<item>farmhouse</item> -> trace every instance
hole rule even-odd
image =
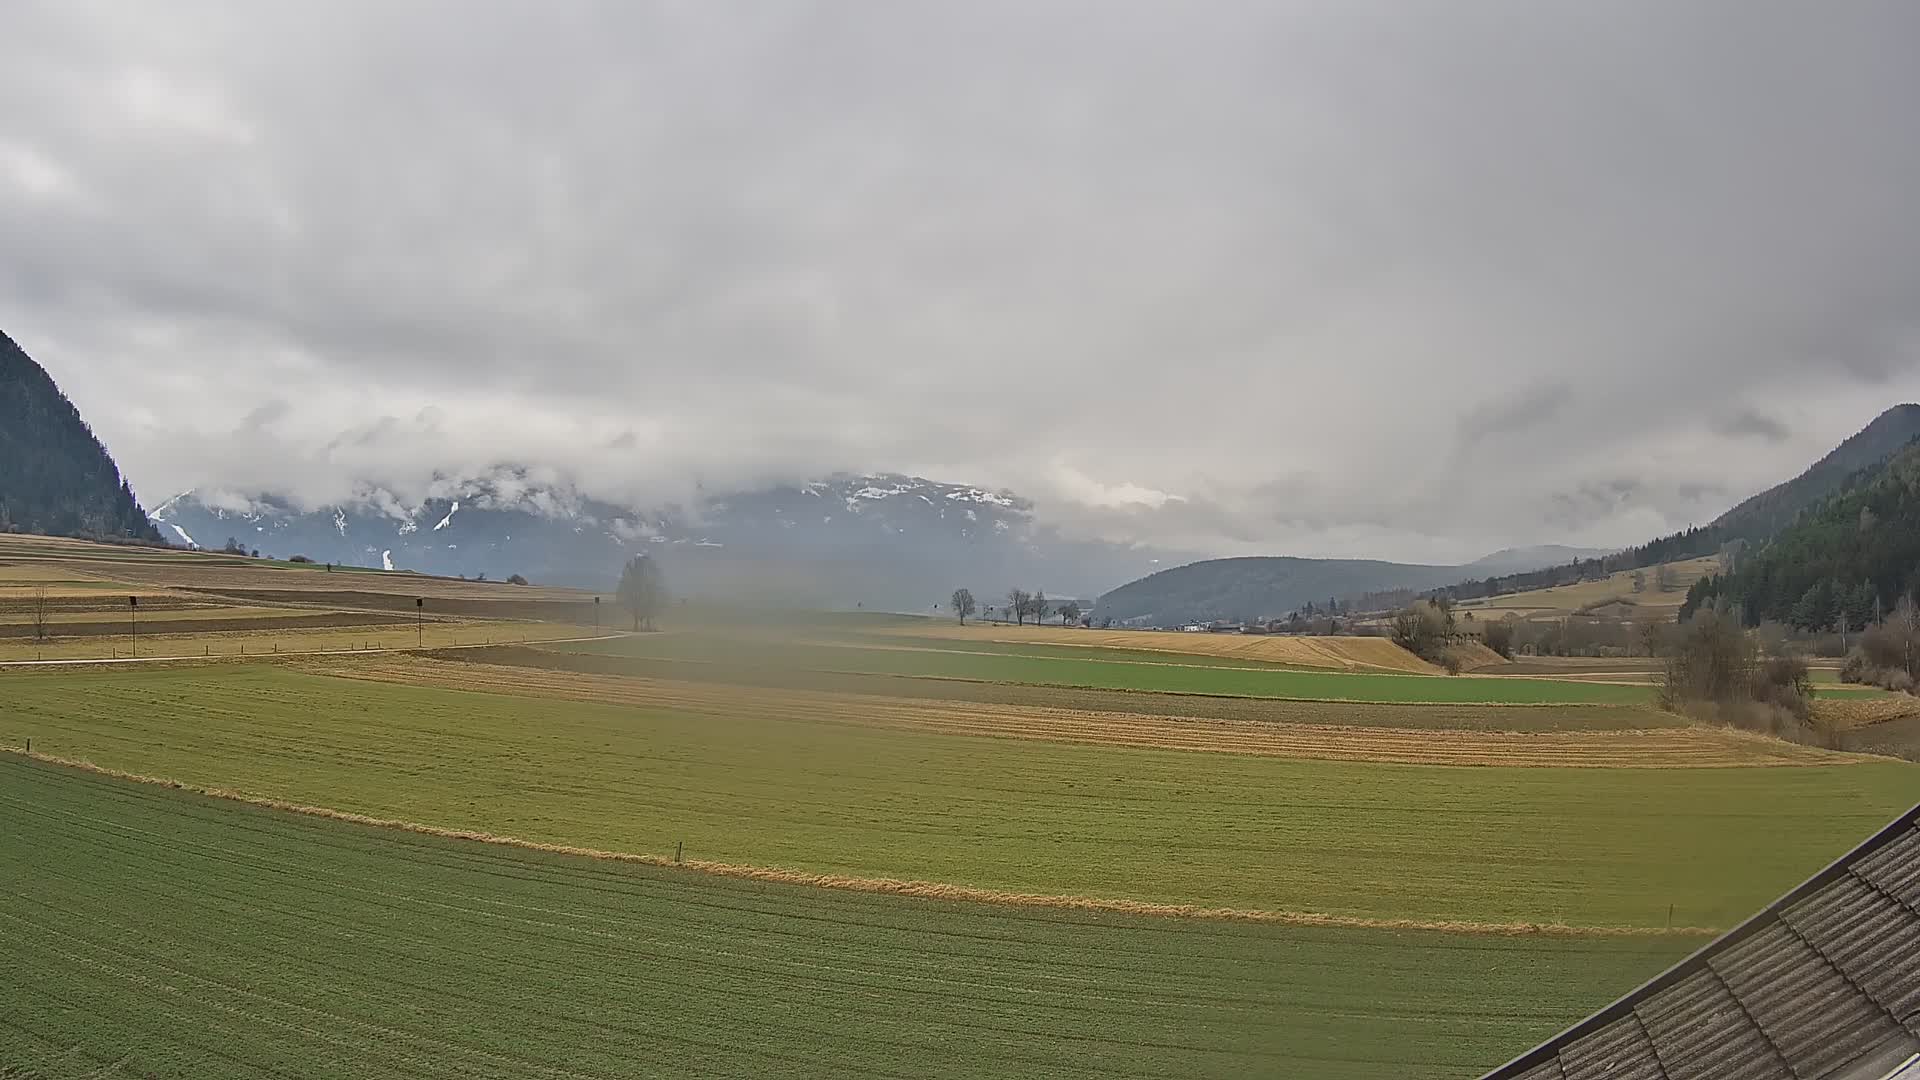
[[[1592,1017],[1486,1076],[1485,1080],[1563,1080],[1603,1076],[1616,1080],[1677,1080],[1698,1077],[1804,1080],[1920,1080],[1920,810],[1919,805],[1759,914]]]

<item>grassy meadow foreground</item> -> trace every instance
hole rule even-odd
[[[1100,732],[1102,717],[1052,713],[1030,719],[1093,732],[1021,731],[1019,709],[967,720],[943,705],[852,695],[745,694],[707,684],[638,683],[631,703],[565,699],[512,672],[487,692],[447,688],[496,676],[485,666],[425,662],[416,686],[386,666],[362,678],[346,663],[332,675],[233,664],[157,671],[13,674],[3,686],[12,705],[0,741],[139,774],[363,814],[615,851],[671,854],[678,843],[700,859],[856,877],[922,879],[1017,893],[1074,894],[1210,907],[1298,910],[1373,918],[1659,927],[1673,904],[1681,925],[1728,926],[1859,833],[1904,807],[1916,779],[1913,768],[1727,733],[1665,728],[1645,733],[1459,733],[1437,748],[1430,732],[1241,724],[1199,733],[1172,719]],[[1784,817],[1797,827],[1758,852],[1725,844],[1743,823],[1757,831]]]
[[[161,552],[0,543],[0,584],[66,581],[81,626],[88,594],[148,589],[183,606],[171,662],[0,666],[0,960],[0,1076],[621,1076],[655,1073],[926,1076],[1472,1076],[1593,1010],[1771,899],[1920,798],[1920,767],[1688,724],[1651,706],[1651,688],[1629,678],[1441,676],[1379,639],[1286,639],[967,626],[885,616],[779,616],[676,609],[662,634],[596,633],[590,598],[578,593]],[[374,646],[237,652],[295,614],[332,613]],[[1820,688],[1823,704],[1862,732],[1911,722],[1903,699]],[[415,595],[429,599],[423,649],[411,637]],[[105,631],[71,633],[97,652]]]
[[[1383,1059],[1422,1075],[1463,1075],[1591,1005],[1594,983],[1627,985],[1694,944],[1674,937],[1569,939],[1275,926],[901,899],[481,845],[271,811],[0,756],[0,964],[0,1050],[17,1076],[589,1077],[671,1073],[717,1076],[1376,1076]]]

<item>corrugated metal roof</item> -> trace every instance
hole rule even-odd
[[[1484,1080],[1916,1080],[1920,1080],[1920,805],[1751,919],[1582,1023],[1488,1074]]]

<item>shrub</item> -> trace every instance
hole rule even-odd
[[[507,583],[514,585],[528,585],[527,579],[516,572],[507,579]]]
[[[303,554],[296,554],[291,556],[288,561],[292,563],[305,563],[309,564],[315,561]]]
[[[1873,682],[1869,676],[1877,670],[1867,659],[1863,650],[1855,649],[1847,658],[1840,670],[1840,677],[1843,682],[1860,684]]]
[[[1750,694],[1753,700],[1782,710],[1802,721],[1809,719],[1812,685],[1806,660],[1795,653],[1768,657],[1753,668],[1750,680]]]
[[[1420,657],[1436,662],[1447,643],[1449,632],[1444,612],[1439,606],[1429,601],[1424,601],[1400,611],[1393,617],[1391,635],[1395,644]]]
[[[1755,642],[1730,610],[1716,608],[1699,611],[1672,635],[1660,681],[1659,698],[1663,707],[1703,720],[1817,745],[1831,745],[1835,734],[1813,721],[1811,709],[1812,688],[1806,659],[1793,653],[1759,657]]]
[[[1910,600],[1903,599],[1892,614],[1884,621],[1868,628],[1858,636],[1856,647],[1848,656],[1841,671],[1843,681],[1879,686],[1896,691],[1913,692],[1920,670],[1920,617]]]
[[[1487,624],[1484,633],[1485,645],[1504,658],[1512,659],[1515,632],[1513,622],[1511,618]]]
[[[1684,702],[1731,702],[1745,698],[1750,700],[1756,648],[1736,618],[1728,611],[1710,609],[1697,612],[1671,641],[1660,681],[1660,699],[1664,707],[1677,710]]]

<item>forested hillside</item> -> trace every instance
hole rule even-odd
[[[1424,589],[1461,576],[1462,567],[1411,565],[1368,560],[1329,560],[1286,557],[1243,557],[1204,561],[1160,571],[1102,595],[1096,608],[1096,618],[1165,625],[1198,620],[1248,621],[1282,616],[1309,602],[1324,602],[1382,589]]]
[[[1766,546],[1744,560],[1735,572],[1702,580],[1691,589],[1681,617],[1712,601],[1725,600],[1742,610],[1749,625],[1776,620],[1808,629],[1831,629],[1843,617],[1853,630],[1864,626],[1920,586],[1920,443],[1913,443],[1884,464],[1856,472],[1841,483],[1839,491],[1776,534]]]
[[[1885,462],[1920,435],[1920,404],[1909,403],[1891,407],[1796,478],[1747,499],[1714,521],[1710,527],[1722,533],[1722,539],[1743,539],[1753,543],[1764,540],[1789,525],[1800,512],[1824,500],[1852,481],[1856,474]]]
[[[1537,571],[1465,581],[1433,591],[1463,600],[1552,587],[1602,578],[1611,573],[1715,554],[1728,545],[1762,545],[1802,513],[1850,484],[1858,472],[1875,468],[1920,436],[1920,404],[1907,403],[1890,408],[1798,476],[1750,497],[1704,527],[1693,527],[1599,559],[1579,560]]]
[[[159,541],[160,536],[135,499],[111,457],[49,375],[9,337],[0,332],[0,530],[95,538],[120,538]]]

